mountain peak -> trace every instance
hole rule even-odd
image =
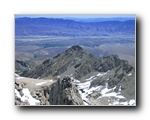
[[[73,51],[83,50],[83,48],[81,46],[77,45],[73,46],[69,49],[75,50]]]
[[[41,78],[50,78],[58,76],[60,76],[62,77],[66,75],[71,75],[75,77],[76,79],[80,79],[84,76],[92,72],[97,70],[99,65],[99,60],[93,56],[89,53],[84,50],[83,48],[78,45],[76,45],[71,47],[62,53],[56,56],[52,59],[47,60],[43,62],[44,63],[38,66],[34,69],[30,71],[22,75],[25,76],[36,78],[40,77]]]
[[[65,55],[69,56],[73,56],[76,55],[74,56],[85,53],[86,52],[83,48],[78,45],[74,45],[76,46],[73,46],[68,49],[64,52],[65,54]]]

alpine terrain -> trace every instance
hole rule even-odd
[[[23,61],[19,60],[15,61],[16,68],[15,73],[16,71],[15,78],[15,105],[86,105],[109,106],[107,105],[114,106],[112,105],[118,106],[125,105],[132,106],[136,106],[136,98],[135,83],[136,85],[135,76],[135,67],[129,64],[127,60],[122,60],[116,55],[112,55],[104,56],[100,58],[95,57],[90,53],[85,50],[82,46],[76,45],[72,46],[63,52],[49,59],[45,60],[35,67]]]

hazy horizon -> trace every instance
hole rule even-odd
[[[15,18],[22,18],[26,17],[33,18],[56,18],[71,19],[95,19],[99,18],[104,19],[102,18],[107,19],[111,18],[109,19],[115,18],[113,19],[120,18],[125,18],[132,19],[136,17],[135,15],[95,15],[97,14],[93,15],[88,15],[80,14],[81,15],[74,14],[72,15],[68,14],[66,15],[64,14],[65,15],[59,14],[52,15],[54,14],[46,15],[42,15],[38,14],[40,15],[36,14],[17,14],[16,13]]]

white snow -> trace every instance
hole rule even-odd
[[[15,95],[19,98],[21,98],[21,96],[19,92],[15,89]]]
[[[78,89],[89,89],[91,82],[92,81],[87,81],[87,82],[76,84],[78,85]]]
[[[133,100],[129,102],[127,101],[123,102],[119,102],[119,99],[124,99],[125,97],[121,95],[120,94],[121,90],[121,86],[120,85],[119,90],[118,92],[114,92],[115,88],[116,90],[116,85],[114,88],[108,89],[108,84],[107,82],[105,86],[99,86],[90,88],[90,85],[92,80],[88,81],[84,83],[82,83],[76,84],[79,86],[77,87],[79,90],[79,92],[83,100],[86,101],[86,102],[84,102],[85,105],[87,105],[88,99],[88,94],[89,96],[92,92],[93,94],[93,91],[99,91],[97,92],[101,93],[101,97],[100,95],[97,99],[99,99],[103,97],[109,97],[107,98],[113,97],[118,98],[117,101],[113,101],[115,102],[108,104],[111,105],[131,105],[135,103],[134,100]],[[80,90],[82,89],[84,91],[83,94]]]
[[[116,85],[113,89],[112,87],[113,91],[113,93],[116,88]]]
[[[130,76],[133,74],[131,73],[129,74],[127,75]]]
[[[76,80],[73,81],[79,84],[76,84],[79,91],[79,93],[81,96],[81,97],[84,101],[84,105],[89,105],[85,102],[87,101],[88,103],[88,98],[87,97],[90,92],[89,89],[91,82],[92,81],[83,82],[85,83],[80,83],[80,81]],[[82,94],[81,90],[81,88],[84,92]]]
[[[15,79],[17,80],[23,78],[25,77],[20,77],[19,75],[15,73]]]
[[[122,90],[121,91],[121,86],[120,86],[118,91],[121,92]]]
[[[129,101],[129,105],[135,105],[135,100],[133,99]]]
[[[114,100],[113,105],[135,105],[135,100],[134,99],[132,100],[123,102],[115,101]]]
[[[125,102],[114,101],[112,104],[115,105],[128,105],[128,102],[127,101]]]
[[[30,95],[30,92],[28,88],[23,88],[22,93],[23,91],[23,95],[22,98],[20,94],[15,88],[15,94],[19,99],[20,97],[21,101],[26,102],[24,101],[28,101],[30,105],[38,105],[41,103],[39,102],[41,101],[37,100]]]
[[[108,92],[112,91],[112,89],[105,88],[101,90],[101,94],[104,95]]]
[[[72,76],[73,81],[73,82],[78,83],[80,83],[80,81],[76,79],[75,78],[74,80]]]
[[[98,73],[97,75],[93,76],[89,77],[91,78],[86,79],[86,82],[82,83],[79,80],[73,79],[73,84],[74,82],[75,86],[76,84],[79,91],[79,95],[80,93],[81,97],[84,101],[84,105],[88,105],[88,102],[90,105],[89,95],[91,94],[95,91],[99,92],[102,95],[97,98],[98,99],[105,97],[106,97],[110,98],[108,99],[109,101],[107,102],[110,102],[109,105],[135,105],[135,100],[133,100],[122,102],[118,101],[121,99],[125,99],[125,97],[121,95],[121,86],[119,86],[119,88],[118,92],[115,92],[115,90],[117,86],[113,86],[115,87],[109,89],[108,87],[109,87],[108,83],[106,83],[103,87],[102,85],[94,87],[91,87],[90,89],[91,82],[97,78],[107,73]],[[117,99],[113,101],[109,100],[110,99],[112,98],[110,97],[114,97]],[[131,72],[128,76],[132,75]],[[108,81],[109,79],[110,78],[105,79]]]
[[[101,73],[100,73],[95,76],[101,76],[103,74]]]
[[[92,91],[100,91],[100,89],[104,86],[96,86],[98,87],[93,87],[89,89],[85,89],[84,92],[85,90],[86,96],[87,96],[92,93],[94,92]]]
[[[21,77],[19,76],[14,79],[18,80],[23,78],[25,77]]]
[[[19,75],[15,73],[15,76],[18,77],[19,77]]]
[[[114,88],[108,89],[108,84],[106,84],[105,88],[100,91],[100,93],[103,95],[97,98],[98,99],[104,97],[112,97],[121,98],[119,99],[124,98],[126,98],[124,96],[120,95],[118,95],[119,93],[113,91],[116,89],[116,85]]]
[[[108,88],[108,83],[105,84],[106,88]]]
[[[84,105],[89,105],[87,102],[83,101]]]
[[[36,105],[41,103],[39,102],[41,101],[37,100],[30,95],[30,92],[28,88],[23,88],[22,92],[23,92],[24,95],[21,97],[21,101],[26,102],[24,101],[28,101],[30,105]]]
[[[102,72],[100,73],[99,73],[95,76],[99,77],[104,75],[108,72]]]
[[[90,78],[86,79],[86,81],[92,80],[95,76],[91,76]]]
[[[41,83],[36,83],[37,86],[40,85],[47,83],[45,82],[39,82]]]

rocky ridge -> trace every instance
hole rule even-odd
[[[15,73],[20,74],[24,71],[26,71],[27,69],[27,71],[31,69],[29,65],[25,62],[20,60],[15,60]]]
[[[96,58],[91,54],[87,52],[79,46],[77,45],[78,46],[73,46],[61,54],[59,54],[52,59],[45,60],[42,64],[36,67],[35,69],[27,71],[20,75],[22,76],[34,78],[46,78],[46,79],[55,77],[59,76],[63,77],[67,75],[71,75],[71,74],[77,79],[81,79],[82,77],[87,75],[92,72],[98,71],[98,68],[100,64],[98,59]]]
[[[29,83],[25,83],[21,81],[22,78],[18,78],[21,79],[17,81],[15,81],[15,105],[83,105],[83,102],[79,93],[75,86],[71,83],[71,79],[69,77],[65,77],[63,78],[58,80],[49,85],[45,84],[45,85],[39,84],[41,83],[36,83],[36,85],[38,85],[38,88],[35,89],[31,88],[27,88],[26,84],[31,84]],[[40,88],[39,86],[40,85]]]
[[[35,85],[40,84],[40,88],[34,90],[30,89],[31,95],[37,100],[41,102],[36,104],[45,105],[136,105],[135,98],[135,68],[128,64],[128,61],[119,59],[118,55],[113,55],[103,58],[99,60],[89,53],[84,50],[79,46],[73,46],[61,54],[57,55],[53,59],[49,59],[45,61],[34,69],[25,72],[24,71],[22,75],[27,77],[36,78],[38,82],[41,79],[46,79],[43,84],[43,80]],[[49,79],[52,79],[53,82],[49,84],[48,83]],[[22,94],[20,89],[20,95]],[[36,91],[38,94],[37,96]]]
[[[100,60],[96,58],[91,54],[87,52],[81,47],[77,45],[75,46],[73,46],[61,54],[59,54],[52,59],[45,60],[42,64],[38,66],[34,69],[25,71],[21,74],[21,76],[35,78],[43,78],[45,79],[54,78],[58,76],[65,77],[63,76],[69,75],[73,76],[76,79],[82,80],[84,77],[84,79],[89,77],[89,75],[91,76],[96,73],[97,75],[97,72],[105,72],[109,70],[111,70],[119,66],[123,66],[123,65],[127,67],[129,66],[128,62],[124,60],[120,60],[118,56],[117,55],[113,55],[100,59]],[[131,69],[133,68],[130,65]]]

